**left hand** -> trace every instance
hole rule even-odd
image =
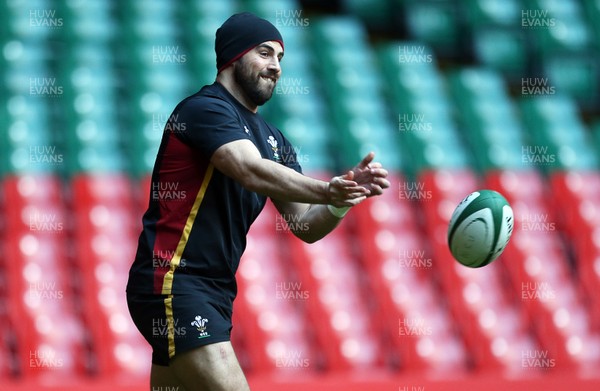
[[[390,183],[386,178],[388,175],[388,171],[384,169],[380,163],[373,161],[375,155],[374,152],[369,152],[347,175],[359,185],[364,187],[371,193],[367,196],[369,197],[382,194],[384,189],[390,188]]]

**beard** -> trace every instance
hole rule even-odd
[[[234,77],[235,81],[241,88],[244,93],[252,102],[258,106],[261,106],[271,98],[276,84],[276,82],[272,83],[260,76],[277,78],[275,74],[265,73],[253,74],[251,66],[245,63],[241,57],[234,65]]]

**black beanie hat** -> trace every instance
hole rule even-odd
[[[244,12],[233,15],[225,21],[221,27],[216,32],[215,49],[217,61],[217,68],[218,72],[230,65],[249,51],[261,43],[267,41],[276,41],[280,43],[283,49],[283,39],[280,33],[275,26],[268,21],[248,12]]]

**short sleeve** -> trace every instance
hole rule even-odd
[[[280,131],[281,138],[283,141],[281,149],[281,163],[287,167],[292,169],[302,174],[302,169],[300,163],[298,155],[295,148],[293,146]]]
[[[173,128],[178,137],[185,143],[200,151],[205,156],[210,158],[215,151],[221,146],[230,142],[242,139],[250,139],[244,130],[237,114],[228,102],[212,97],[195,97],[183,103],[178,112],[173,114],[170,119],[173,123]]]

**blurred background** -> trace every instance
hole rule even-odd
[[[371,149],[390,171],[392,186],[385,195],[357,206],[331,236],[311,246],[296,240],[270,203],[254,225],[238,274],[239,292],[235,305],[233,343],[253,389],[319,390],[600,389],[600,369],[600,2],[593,0],[305,0],[146,0],[101,1],[6,0],[0,3],[0,190],[0,388],[16,390],[147,390],[151,351],[130,321],[123,293],[149,195],[150,175],[165,123],[177,102],[215,80],[214,33],[231,14],[248,10],[273,22],[286,40],[282,74],[273,98],[259,111],[290,138],[306,174],[327,178],[353,166]],[[493,188],[505,195],[515,212],[515,231],[506,252],[491,266],[470,270],[453,260],[446,245],[447,223],[454,208],[465,195],[478,188]]]

